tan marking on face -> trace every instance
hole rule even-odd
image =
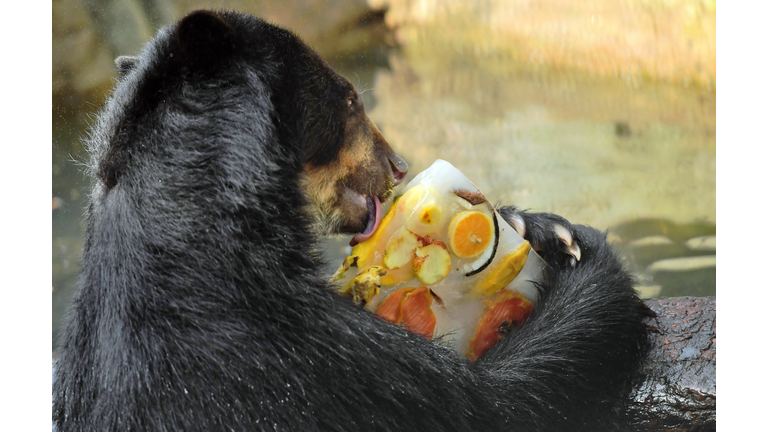
[[[316,223],[315,230],[322,235],[327,235],[339,232],[339,229],[348,223],[345,213],[360,212],[360,209],[346,209],[337,204],[340,198],[338,194],[346,192],[346,186],[345,181],[350,175],[375,162],[371,143],[364,140],[357,140],[351,145],[344,146],[336,161],[326,166],[316,167],[309,164],[304,166],[304,177],[299,181],[309,203],[308,213],[313,215]],[[355,193],[365,194],[370,192],[366,191],[353,189]]]

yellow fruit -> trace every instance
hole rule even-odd
[[[340,280],[346,277],[346,273],[352,266],[357,267],[357,261],[356,257],[352,256],[347,256],[339,268],[332,277],[332,281],[335,282]]]
[[[382,277],[380,281],[382,286],[390,286],[395,285],[399,281],[392,275],[389,274],[383,277]]]
[[[383,261],[384,266],[390,269],[396,269],[410,263],[414,257],[416,248],[419,246],[419,238],[405,227],[401,227],[390,239],[386,246]]]
[[[427,235],[436,231],[441,220],[442,212],[440,208],[435,203],[430,203],[421,206],[416,210],[406,222],[406,227],[419,235]]]
[[[488,270],[485,276],[475,287],[473,291],[474,295],[483,298],[491,296],[508,285],[519,273],[525,264],[531,247],[529,241],[524,241],[516,250],[510,253],[503,258],[492,268]]]
[[[452,252],[459,258],[469,258],[477,256],[483,253],[493,242],[494,228],[492,219],[484,213],[479,211],[464,211],[455,216],[449,225],[448,234],[448,244]]]
[[[355,245],[350,253],[350,257],[357,257],[357,266],[360,268],[364,267],[373,263],[376,251],[381,249],[380,248],[381,237],[392,220],[396,212],[395,210],[400,197],[396,197],[392,205],[382,219],[379,226],[374,234],[366,240]]]
[[[420,281],[427,285],[436,283],[446,277],[450,271],[451,267],[451,258],[446,246],[441,242],[436,242],[416,249],[416,256],[413,261],[413,269]]]
[[[418,235],[423,236],[434,232],[438,229],[441,219],[443,206],[440,198],[435,191],[420,184],[410,189],[404,194],[397,207],[398,211],[403,213],[405,220],[405,227],[412,232]]]
[[[485,301],[486,308],[475,332],[474,336],[470,341],[469,349],[467,353],[471,360],[476,359],[498,343],[511,329],[521,327],[534,309],[533,305],[523,296],[519,292],[501,289],[492,299]]]
[[[347,284],[344,288],[339,291],[340,294],[351,297],[354,303],[365,305],[374,297],[379,294],[381,284],[380,279],[387,274],[386,270],[379,266],[370,266],[364,269]]]
[[[397,204],[397,211],[404,214],[407,218],[420,203],[424,195],[428,193],[427,188],[421,184],[417,184],[403,194]]]

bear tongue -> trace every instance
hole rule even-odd
[[[356,244],[364,241],[371,237],[378,227],[381,221],[381,204],[379,198],[373,194],[373,197],[369,196],[366,196],[366,201],[368,209],[369,215],[367,226],[363,232],[355,235],[350,242],[350,246],[355,246]]]

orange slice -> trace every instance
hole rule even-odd
[[[449,246],[454,255],[460,258],[469,258],[477,256],[483,253],[492,244],[494,232],[493,223],[492,219],[486,214],[479,211],[464,211],[455,216],[449,226],[448,234]]]

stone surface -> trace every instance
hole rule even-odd
[[[697,270],[716,266],[716,255],[706,255],[708,256],[686,257],[676,258],[661,260],[655,262],[649,266],[648,270],[653,273],[664,271],[684,271]]]
[[[638,296],[642,299],[648,299],[652,298],[659,297],[662,291],[662,285],[642,285],[640,286],[636,286],[635,289],[638,292]]]
[[[695,250],[708,251],[712,251],[716,250],[716,235],[706,236],[696,237],[688,240],[685,244],[689,249]]]

